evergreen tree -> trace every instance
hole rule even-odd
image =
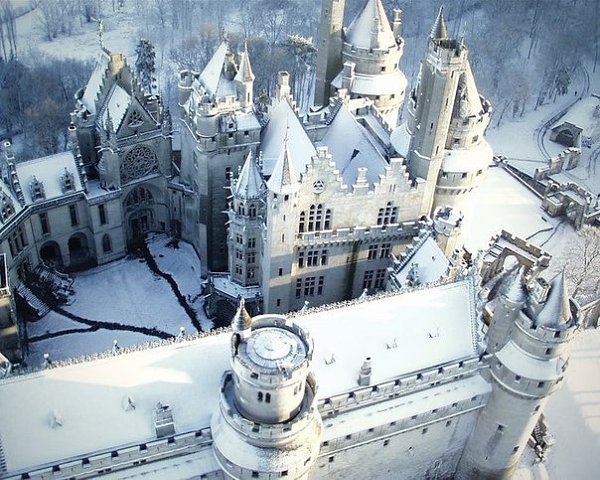
[[[146,93],[152,94],[153,89],[155,88],[155,83],[156,79],[155,74],[156,69],[155,64],[155,52],[154,47],[150,41],[146,39],[140,39],[140,41],[136,47],[136,53],[137,57],[135,67],[138,78],[144,88]]]

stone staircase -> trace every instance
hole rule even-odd
[[[48,313],[50,309],[50,307],[38,297],[34,293],[30,288],[23,283],[21,283],[16,287],[16,291],[29,307],[30,307],[37,317],[42,317]]]

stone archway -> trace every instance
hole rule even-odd
[[[44,243],[41,247],[39,252],[40,258],[46,265],[53,267],[59,267],[63,265],[63,261],[61,252],[58,243],[54,241],[49,241]]]
[[[87,266],[91,260],[88,240],[85,234],[80,232],[71,236],[68,241],[68,245],[70,262],[70,267],[80,267]]]

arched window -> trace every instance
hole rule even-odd
[[[255,218],[257,214],[256,204],[250,204],[249,209],[249,217],[251,218]]]
[[[305,231],[305,227],[306,215],[304,211],[303,210],[300,214],[299,221],[299,232],[302,233]]]
[[[122,162],[120,171],[122,183],[126,183],[132,180],[154,173],[158,173],[158,162],[156,154],[149,148],[143,145],[137,145],[126,154]]]
[[[105,234],[102,239],[102,244],[103,252],[106,253],[111,252],[112,250],[111,240],[109,235],[107,234]]]
[[[271,395],[270,393],[266,393],[265,397],[265,401],[266,403],[270,403],[271,399]]]
[[[148,189],[142,186],[138,186],[132,191],[130,193],[127,197],[125,204],[127,210],[130,211],[134,210],[143,205],[148,205],[154,203],[153,195]]]
[[[258,392],[257,398],[259,402],[262,402],[263,400],[263,394],[262,392]]]
[[[308,229],[309,232],[314,231],[314,227],[315,209],[315,205],[311,205],[309,209]]]
[[[244,215],[244,204],[242,203],[238,205],[238,215]]]

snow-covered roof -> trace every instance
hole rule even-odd
[[[600,98],[596,96],[590,96],[580,101],[575,103],[569,110],[552,128],[559,126],[566,122],[568,122],[581,128],[586,136],[592,136],[592,132],[600,132],[600,121],[594,116],[600,107]]]
[[[368,0],[363,8],[347,29],[345,37],[345,41],[357,48],[371,49],[387,49],[396,45],[395,39],[385,12],[385,10],[380,0]]]
[[[390,73],[367,74],[355,73],[350,87],[350,91],[359,95],[390,95],[405,91],[407,84],[407,79],[402,71],[398,70]],[[338,89],[342,87],[343,70],[335,78],[331,84]]]
[[[0,380],[0,432],[6,466],[9,472],[130,444],[136,445],[156,438],[152,417],[156,402],[171,405],[176,432],[180,433],[210,426],[210,416],[217,410],[221,375],[230,365],[230,334],[225,333],[193,340],[43,371],[33,374]],[[313,369],[319,385],[318,397],[325,398],[357,387],[357,376],[365,357],[372,358],[372,384],[439,365],[477,356],[475,341],[476,318],[473,310],[475,290],[470,280],[455,283],[356,303],[342,307],[308,312],[295,318],[295,322],[309,331],[314,341]],[[136,404],[134,409],[128,408],[128,397]]]
[[[105,77],[105,74],[109,66],[110,58],[106,52],[102,51],[98,56],[94,70],[85,88],[81,101],[87,110],[92,114],[96,114],[96,102]]]
[[[234,194],[246,198],[259,198],[265,187],[262,177],[254,160],[251,154],[248,154],[247,158],[232,190]]]
[[[216,97],[232,96],[236,96],[236,89],[233,80],[228,80],[223,73],[224,66],[229,52],[229,47],[226,42],[222,42],[215,52],[213,56],[200,75],[199,80],[209,95]]]
[[[253,81],[255,77],[252,70],[251,66],[248,52],[247,48],[242,52],[240,54],[240,62],[239,69],[234,79],[235,80],[241,82]]]
[[[545,302],[541,309],[537,314],[535,320],[537,325],[556,328],[569,322],[571,318],[571,312],[564,274],[563,272],[556,275],[550,284],[550,289]]]
[[[306,166],[310,161],[312,156],[316,154],[315,148],[288,101],[284,99],[274,103],[273,107],[270,111],[269,121],[264,130],[260,148],[263,156],[263,174],[270,177],[283,150],[284,141],[287,135],[288,141],[288,146],[292,160],[293,159],[296,172],[300,173],[304,172]]]
[[[127,91],[117,84],[114,84],[109,93],[100,113],[99,118],[100,125],[105,129],[108,129],[108,123],[109,116],[112,123],[113,132],[117,132],[131,103],[131,96]]]
[[[376,146],[376,141],[348,110],[345,105],[342,105],[331,124],[327,132],[320,143],[328,147],[336,166],[343,178],[344,184],[351,186],[355,184],[358,176],[358,168],[367,168],[367,179],[371,185],[378,181],[380,175],[384,174],[387,162]]]
[[[407,128],[407,122],[404,122],[392,131],[390,135],[390,142],[394,149],[397,153],[407,159],[410,144],[411,136]]]
[[[247,113],[236,111],[235,114],[236,126],[239,131],[252,130],[256,130],[260,128],[260,124],[256,116],[253,112]]]
[[[440,6],[436,19],[433,25],[430,33],[430,37],[434,39],[443,39],[447,38],[447,30],[444,19],[443,14],[443,6]]]
[[[271,175],[267,182],[267,186],[269,190],[278,194],[289,194],[297,191],[300,185],[299,182],[299,177],[294,165],[294,161],[290,152],[288,139],[286,138],[279,158],[276,163]]]
[[[400,264],[394,269],[392,274],[399,286],[406,287],[409,283],[408,277],[416,275],[420,284],[430,283],[440,280],[447,272],[450,262],[439,247],[433,236],[429,235],[416,249],[410,251],[408,256],[402,259]]]
[[[465,149],[453,149],[444,151],[444,157],[442,163],[442,171],[449,173],[459,173],[474,172],[481,169],[486,169],[492,163],[493,157],[493,152],[491,147],[485,139],[481,139],[478,144]]]
[[[15,165],[18,177],[20,181],[26,203],[33,203],[30,186],[35,177],[43,185],[45,200],[63,196],[63,188],[61,180],[61,176],[65,173],[65,168],[73,177],[73,191],[82,191],[82,186],[79,177],[75,158],[72,152],[68,151],[49,156],[18,163]]]
[[[481,98],[479,95],[472,70],[469,61],[467,61],[464,75],[465,89],[465,99],[467,106],[466,116],[471,116],[478,115],[483,109]]]

